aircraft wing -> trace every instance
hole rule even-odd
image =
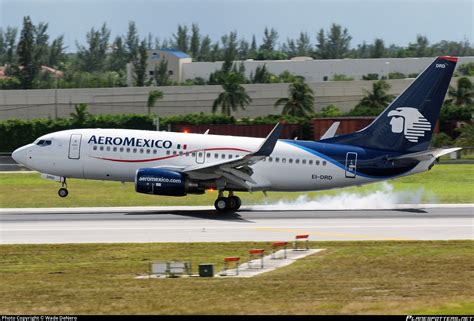
[[[441,149],[436,149],[419,152],[407,154],[395,157],[388,158],[389,161],[396,160],[409,159],[413,159],[421,161],[428,160],[433,158],[437,158],[442,156],[459,150],[463,148],[455,147],[457,148]]]
[[[191,178],[199,180],[216,179],[221,179],[246,189],[250,189],[250,185],[247,183],[257,184],[252,178],[253,171],[249,166],[263,159],[271,154],[276,144],[281,132],[283,125],[278,123],[255,152],[235,158],[207,164],[199,164],[187,167],[181,170],[182,173],[185,173]]]

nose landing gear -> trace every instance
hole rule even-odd
[[[58,190],[58,195],[62,198],[66,197],[68,196],[68,192],[67,187],[66,178],[65,178],[61,180],[62,187]]]
[[[236,211],[240,208],[241,204],[241,199],[235,195],[234,196],[232,191],[229,191],[229,196],[224,198],[223,191],[219,191],[219,196],[215,202],[214,205],[217,211],[220,212],[232,212]]]

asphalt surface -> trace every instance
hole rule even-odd
[[[0,244],[42,243],[149,242],[207,242],[230,241],[292,241],[297,234],[310,234],[310,240],[435,240],[474,239],[474,204],[448,207],[439,207],[435,205],[401,205],[394,209],[378,210],[307,210],[275,209],[269,206],[244,207],[236,213],[218,214],[210,207],[146,207],[43,209],[0,209]]]

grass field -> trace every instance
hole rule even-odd
[[[289,266],[249,279],[208,279],[196,278],[136,280],[134,276],[147,274],[150,262],[157,260],[191,260],[196,268],[199,263],[221,262],[224,256],[237,255],[246,258],[246,250],[253,247],[269,248],[267,243],[98,244],[52,245],[0,245],[0,273],[1,277],[0,298],[0,314],[257,314],[474,314],[474,260],[473,241],[366,241],[361,242],[312,242],[312,248],[326,248],[322,253],[304,258]]]
[[[37,173],[30,174],[0,174],[0,207],[67,207],[90,206],[103,206],[192,205],[212,205],[217,196],[217,192],[209,192],[204,195],[191,195],[179,198],[173,197],[152,196],[135,193],[133,183],[126,183],[82,180],[72,179],[68,180],[69,196],[63,199],[57,197],[58,183],[41,179]],[[430,203],[474,203],[474,164],[437,165],[431,171],[390,181],[395,191],[416,192],[423,190],[421,202]],[[294,199],[302,193],[281,193],[273,192],[269,193],[269,197],[265,199],[262,193],[238,193],[244,204],[254,204],[271,203],[281,199],[290,200]],[[311,199],[326,195],[335,195],[342,191],[366,194],[377,190],[381,188],[380,184],[374,184],[361,187],[357,187],[318,192],[303,193]]]

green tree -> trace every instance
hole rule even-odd
[[[139,42],[138,32],[134,21],[130,21],[128,27],[128,29],[125,42],[125,46],[126,50],[128,53],[128,61],[132,61],[136,56],[138,51],[140,40]]]
[[[79,103],[81,104],[75,104],[75,111],[74,113],[70,113],[70,116],[74,124],[81,125],[85,123],[87,119],[91,116],[89,112],[87,112],[87,109],[88,105],[84,103]]]
[[[470,63],[463,64],[458,67],[458,71],[460,72],[462,76],[466,76],[473,77],[474,75],[474,62],[468,62]]]
[[[43,65],[47,65],[48,61],[49,49],[48,41],[50,36],[47,33],[48,23],[39,22],[38,26],[34,27],[34,59],[39,66]]]
[[[474,146],[474,124],[466,124],[460,128],[456,129],[460,134],[456,140],[456,145],[461,146]]]
[[[76,43],[77,48],[78,46],[77,59],[79,64],[80,70],[88,72],[100,72],[104,70],[105,65],[107,56],[106,56],[110,34],[110,31],[104,22],[100,30],[96,30],[93,28],[88,32],[86,36],[87,41],[87,47]]]
[[[251,82],[254,83],[270,83],[272,74],[270,73],[266,67],[266,64],[262,65],[264,66],[257,66],[255,73],[251,78]]]
[[[192,26],[192,33],[190,43],[190,47],[191,55],[195,61],[199,60],[200,48],[201,39],[200,32],[198,24],[193,23]]]
[[[162,99],[164,95],[162,94],[164,93],[158,90],[151,90],[149,93],[147,101],[147,113],[150,114],[151,112],[151,108],[155,106],[156,102],[158,99]]]
[[[231,72],[230,71],[233,65],[233,61],[234,61],[237,55],[237,33],[238,32],[234,31],[228,35],[224,35],[222,38],[223,47],[224,51],[224,62],[222,67],[222,71],[225,73]]]
[[[458,106],[465,105],[472,105],[474,96],[474,87],[471,81],[466,77],[462,77],[458,79],[456,88],[450,87],[448,94],[450,98],[447,101],[447,103],[451,103]]]
[[[169,84],[168,61],[164,59],[163,60],[162,59],[156,68],[155,66],[154,76],[156,85],[159,86],[165,86]]]
[[[5,56],[4,63],[7,64],[14,64],[16,61],[16,56],[17,46],[16,41],[18,30],[17,28],[13,27],[7,27],[4,37],[5,39]]]
[[[20,37],[20,40],[18,44],[18,62],[21,67],[19,78],[22,88],[27,89],[31,89],[33,86],[33,81],[37,74],[38,74],[39,68],[37,61],[35,61],[34,32],[34,27],[29,16],[25,16],[23,20],[23,26]]]
[[[209,36],[207,35],[206,35],[201,42],[200,53],[198,56],[198,60],[201,61],[210,61],[211,59],[210,53],[211,49],[211,44],[212,42]]]
[[[223,90],[214,101],[212,109],[213,113],[215,113],[220,105],[222,114],[230,116],[232,112],[235,112],[239,107],[244,110],[249,105],[252,100],[247,94],[245,88],[241,84],[243,80],[241,75],[236,73],[231,72],[224,75],[222,84]]]
[[[257,55],[257,47],[256,38],[254,34],[252,37],[251,45],[250,46],[248,58],[251,59],[255,59]]]
[[[333,24],[326,36],[323,29],[320,30],[317,37],[317,49],[316,53],[319,58],[326,59],[338,59],[345,58],[349,52],[349,48],[350,42],[352,38],[349,34],[347,28],[342,29],[341,25]]]
[[[297,55],[300,56],[310,56],[312,53],[312,46],[311,41],[309,35],[305,32],[300,32],[300,34],[299,38],[296,42],[297,50]]]
[[[365,90],[365,95],[356,107],[360,109],[365,107],[370,109],[379,111],[387,106],[394,98],[394,96],[387,93],[391,86],[384,80],[380,80],[373,83],[372,87],[372,91]]]
[[[127,50],[122,37],[121,36],[117,36],[114,41],[112,47],[112,51],[109,57],[108,65],[108,69],[112,71],[120,72],[125,70],[126,64],[130,61],[128,60],[129,56]]]
[[[287,70],[285,70],[278,76],[281,82],[286,83],[291,83],[297,81],[303,81],[305,80],[303,76],[297,75],[295,75],[291,73]]]
[[[279,36],[277,31],[273,28],[272,27],[269,31],[267,27],[265,27],[264,34],[264,35],[261,46],[260,45],[260,50],[265,52],[272,53],[274,50],[276,46],[277,42]]]
[[[64,51],[65,50],[64,43],[64,36],[62,35],[54,39],[49,49],[48,61],[47,65],[54,68],[60,69],[67,59],[66,55]]]
[[[178,25],[177,33],[173,35],[175,43],[177,49],[183,52],[188,52],[189,46],[189,41],[188,28],[185,24],[184,26]]]
[[[281,98],[276,101],[274,105],[275,108],[281,105],[283,106],[282,114],[287,115],[293,116],[304,117],[314,112],[314,95],[313,91],[305,82],[301,81],[295,81],[289,85],[289,97]]]
[[[146,40],[142,40],[140,44],[137,55],[134,58],[132,62],[134,73],[135,85],[139,87],[141,87],[145,85],[147,78],[146,68],[147,66],[147,53]]]
[[[380,58],[385,57],[385,47],[383,39],[378,38],[374,40],[374,43],[371,52],[371,58]]]

